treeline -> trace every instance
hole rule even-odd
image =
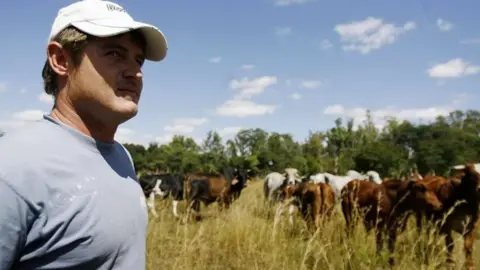
[[[448,117],[439,116],[436,120],[426,124],[414,124],[408,121],[388,120],[382,131],[376,128],[368,111],[366,121],[356,128],[352,119],[337,119],[334,126],[326,131],[311,131],[307,139],[302,142],[295,141],[290,134],[269,133],[260,128],[240,130],[235,137],[224,142],[219,134],[214,131],[209,132],[203,142],[199,145],[191,138],[183,136],[175,136],[170,144],[160,145],[153,143],[146,148],[142,145],[125,144],[133,158],[137,171],[160,171],[178,173],[197,171],[211,172],[220,171],[223,166],[240,166],[260,175],[273,171],[280,171],[287,167],[294,167],[299,169],[301,173],[316,173],[326,171],[342,174],[351,169],[363,172],[374,170],[385,176],[401,176],[416,167],[421,174],[432,173],[445,176],[453,165],[480,161],[480,111],[469,110],[465,111],[452,111]]]

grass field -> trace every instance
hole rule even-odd
[[[182,226],[179,221],[172,216],[170,201],[158,202],[156,206],[158,218],[150,217],[149,230],[147,242],[147,270],[166,269],[178,270],[189,269],[203,269],[207,270],[220,269],[263,269],[349,269],[388,269],[388,260],[385,242],[383,256],[375,256],[375,239],[373,233],[367,235],[362,225],[358,226],[353,237],[347,241],[344,234],[345,223],[339,207],[335,213],[334,218],[314,235],[308,234],[304,223],[299,216],[295,216],[295,227],[291,229],[285,216],[275,229],[273,218],[274,209],[265,207],[262,191],[263,181],[256,181],[244,190],[239,200],[234,202],[231,208],[224,212],[218,212],[216,204],[200,210],[208,216],[203,221]],[[396,269],[446,269],[443,237],[437,240],[428,251],[423,247],[427,241],[425,237],[420,237],[414,228],[414,221],[412,217],[407,231],[398,237],[395,251]],[[453,269],[462,269],[464,261],[463,239],[455,234],[455,254],[456,264]],[[480,241],[477,240],[474,253],[480,255]],[[480,256],[474,256],[476,265],[480,265]],[[183,213],[184,203],[179,205],[179,213]],[[429,258],[428,264],[424,264],[424,258],[427,254]]]

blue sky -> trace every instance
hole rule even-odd
[[[143,1],[119,0],[120,4],[137,20],[154,24],[164,32],[168,39],[169,53],[163,62],[148,62],[144,67],[144,86],[139,114],[120,128],[117,139],[145,144],[150,141],[167,142],[173,134],[182,134],[201,139],[210,129],[217,129],[222,135],[230,136],[240,128],[262,127],[266,130],[291,133],[299,140],[303,140],[310,130],[324,130],[332,126],[336,117],[352,117],[361,122],[366,108],[372,110],[376,122],[380,128],[386,115],[415,121],[432,119],[453,109],[479,109],[477,97],[480,89],[480,32],[479,1],[416,0],[394,1],[247,0],[237,1],[215,0],[205,1],[183,0]],[[18,0],[2,4],[0,15],[4,23],[0,24],[2,57],[4,63],[0,67],[0,128],[8,131],[48,111],[51,106],[48,99],[42,95],[41,69],[45,59],[45,47],[52,22],[59,8],[74,2],[65,0],[26,1]]]

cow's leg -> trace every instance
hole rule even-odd
[[[172,208],[173,214],[175,217],[179,217],[177,210],[179,201],[175,200],[173,200],[172,203]]]
[[[186,223],[189,221],[192,214],[193,206],[195,202],[195,201],[189,198],[186,201],[186,211],[185,211],[183,223],[185,224]]]
[[[195,214],[195,219],[198,221],[200,221],[202,218],[200,214],[200,201],[198,200],[194,200],[192,204],[192,209],[194,210]]]
[[[422,220],[423,216],[422,213],[418,212],[415,214],[416,220],[417,230],[418,234],[420,234],[422,229]],[[427,235],[428,237],[428,234]]]
[[[289,222],[292,227],[294,224],[294,220],[293,216],[295,208],[296,207],[292,204],[290,204],[289,207]]]
[[[447,263],[449,264],[453,264],[454,262],[453,256],[452,255],[454,248],[454,244],[452,234],[450,231],[446,233],[445,242],[447,250]]]
[[[466,266],[468,270],[472,270],[476,269],[475,265],[474,264],[472,256],[474,243],[478,226],[479,225],[475,225],[473,229],[468,232],[464,237],[464,249],[466,262]]]
[[[395,245],[397,234],[397,227],[395,226],[393,226],[389,229],[388,234],[388,242],[389,258],[389,262],[390,266],[393,266],[394,264],[394,253]]]
[[[223,197],[223,205],[225,209],[229,209],[230,207],[231,202],[232,204],[232,196],[224,194]]]
[[[274,219],[274,224],[278,224],[277,223],[283,215],[284,208],[285,206],[283,202],[276,204],[276,209]]]
[[[151,212],[154,217],[156,217],[158,216],[155,209],[155,195],[153,191],[149,194],[149,195],[147,203],[147,205],[150,209]]]
[[[376,251],[377,255],[380,255],[383,248],[383,240],[384,226],[383,221],[379,221],[377,224],[375,232],[376,234]]]

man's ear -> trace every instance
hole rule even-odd
[[[60,43],[56,42],[50,42],[47,47],[47,60],[50,67],[58,76],[66,76],[68,75],[69,65],[69,56],[67,52]]]

